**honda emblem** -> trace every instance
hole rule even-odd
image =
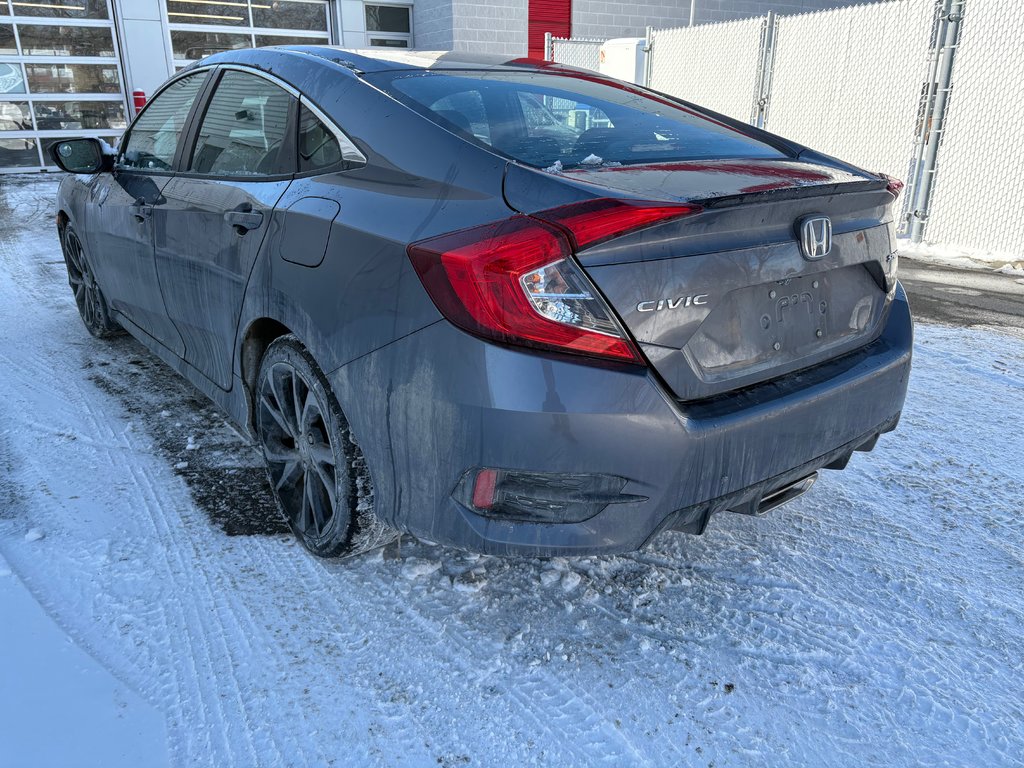
[[[799,237],[803,254],[808,260],[816,260],[828,255],[831,250],[832,240],[832,230],[830,218],[824,216],[810,215],[798,220],[796,229]]]

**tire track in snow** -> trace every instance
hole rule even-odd
[[[1024,732],[1024,710],[1016,684],[1024,657],[1020,533],[1024,439],[1001,424],[1020,393],[1022,348],[983,334],[923,328],[905,423],[870,456],[858,455],[844,474],[827,474],[810,496],[765,519],[717,518],[704,540],[667,535],[638,558],[596,558],[572,565],[588,580],[572,594],[538,584],[539,564],[480,560],[480,591],[463,595],[447,578],[468,558],[413,543],[407,561],[441,559],[442,572],[406,581],[402,563],[371,560],[324,566],[278,538],[226,538],[208,522],[144,430],[126,428],[146,420],[94,386],[74,358],[116,362],[135,342],[101,346],[81,331],[58,264],[51,223],[39,218],[23,231],[0,225],[0,360],[15,395],[0,403],[0,437],[17,457],[18,518],[0,520],[0,545],[49,613],[120,678],[171,715],[171,740],[180,763],[323,765],[334,759],[364,765],[457,764],[463,756],[481,764],[593,764],[601,762],[735,765],[770,762],[811,765],[1015,764]],[[160,373],[129,377],[129,366],[112,362],[102,369],[123,380],[144,408],[174,394],[173,387],[151,396]],[[22,435],[28,409],[42,404],[54,428]],[[41,523],[48,537],[31,545],[21,539],[26,522]],[[561,642],[575,661],[544,660]],[[86,489],[103,503],[68,500]],[[606,730],[608,718],[622,719],[620,735]],[[526,621],[534,628],[519,641],[512,634]],[[64,473],[82,471],[77,491]],[[82,438],[63,440],[64,427]]]

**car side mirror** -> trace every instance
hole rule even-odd
[[[109,170],[112,166],[112,158],[104,154],[103,147],[98,139],[92,138],[79,138],[58,141],[51,145],[50,152],[52,158],[59,168],[67,172],[77,174],[94,174]]]

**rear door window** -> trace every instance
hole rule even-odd
[[[276,175],[293,172],[287,142],[289,115],[293,98],[288,92],[263,77],[230,69],[222,77],[208,105],[199,130],[188,168],[190,172],[216,176],[239,177]]]
[[[516,160],[539,167],[613,166],[704,159],[788,157],[781,150],[705,113],[644,90],[594,76],[529,72],[437,70],[413,75],[403,72],[379,73],[368,77],[398,100],[445,127]]]
[[[302,102],[299,109],[298,130],[298,163],[300,173],[352,167],[359,164],[365,164],[365,157],[351,140],[338,128],[328,124]],[[341,166],[342,162],[348,165]]]
[[[315,171],[335,165],[343,159],[341,147],[338,140],[331,130],[311,111],[304,105],[300,107],[298,144],[299,160],[299,172]]]

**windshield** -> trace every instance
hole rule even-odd
[[[523,163],[552,170],[705,159],[750,158],[785,158],[785,153],[709,116],[657,96],[610,81],[578,75],[525,72],[434,71],[381,73],[368,78],[395,98],[453,132]]]

